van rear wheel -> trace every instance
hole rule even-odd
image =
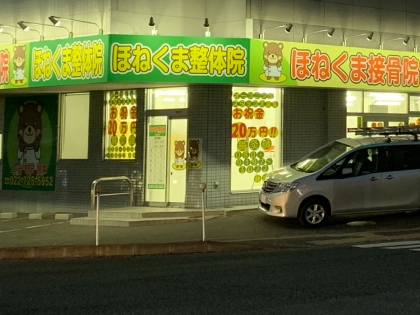
[[[329,205],[323,200],[319,198],[312,198],[305,201],[300,207],[298,219],[301,224],[306,227],[315,227],[320,226],[325,223],[329,214]]]

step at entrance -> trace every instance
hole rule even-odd
[[[203,211],[199,210],[187,209],[189,210],[160,208],[142,207],[139,208],[129,207],[127,208],[99,210],[99,226],[111,226],[126,227],[143,226],[165,224],[183,223],[201,220]],[[96,226],[96,211],[89,211],[87,217],[74,218],[70,220],[70,225]],[[206,220],[226,216],[226,210],[205,210]]]

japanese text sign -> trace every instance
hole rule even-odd
[[[30,44],[31,58],[30,63],[31,69],[30,74],[30,87],[35,86],[46,86],[82,83],[106,82],[107,76],[107,71],[106,67],[108,55],[107,51],[108,47],[108,36],[93,36],[74,39],[57,40],[33,43]]]
[[[109,81],[148,82],[173,82],[228,83],[248,83],[248,77],[249,39],[187,37],[168,37],[124,35],[126,36],[110,35],[110,66]]]
[[[417,91],[419,87],[420,63],[420,54],[407,52],[376,50],[351,47],[333,46],[263,40],[251,40],[251,57],[250,84],[267,84],[291,86],[341,87],[345,88]]]

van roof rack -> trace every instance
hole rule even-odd
[[[418,141],[418,134],[420,134],[420,126],[401,126],[397,127],[387,127],[365,128],[347,128],[347,132],[355,132],[356,135],[362,135],[366,136],[375,135],[381,135],[388,136],[387,139],[390,143],[391,139],[390,140],[389,136],[394,135],[410,135],[414,137],[414,141]]]

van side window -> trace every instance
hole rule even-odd
[[[345,158],[340,160],[329,168],[322,174],[321,179],[334,178],[345,178],[368,174],[374,173],[378,172],[379,168],[379,156],[377,148],[371,148],[367,149],[362,149],[357,151]]]
[[[396,171],[416,169],[420,169],[420,145],[402,145],[400,146],[389,147],[391,159],[390,160],[390,165],[384,170],[391,171]]]
[[[379,163],[378,154],[378,148],[371,148],[369,149],[362,149],[355,152],[354,159],[354,164],[349,166],[351,166],[353,170],[352,175],[357,176],[366,174],[375,173],[378,171],[378,161]]]

